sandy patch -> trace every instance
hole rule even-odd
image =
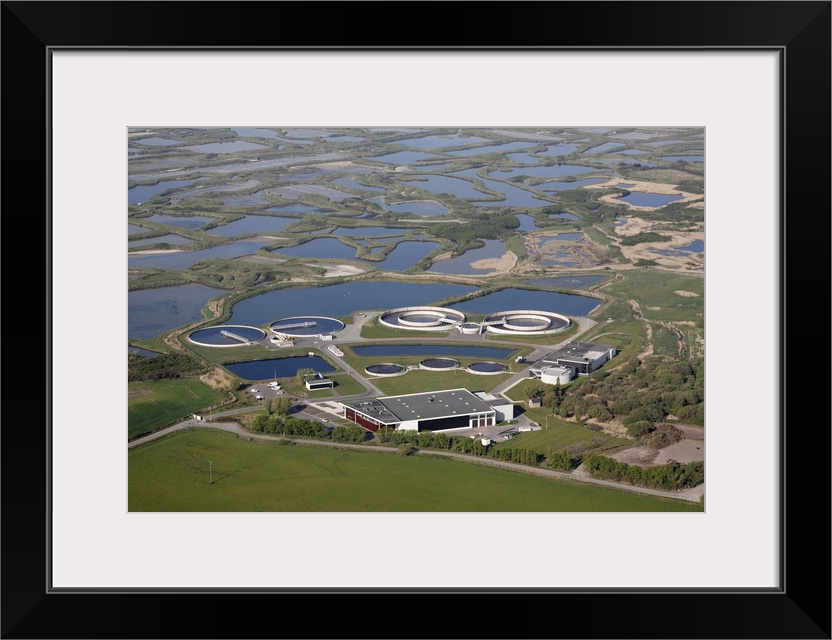
[[[678,290],[674,293],[683,297],[699,297],[699,294],[693,292],[681,290]]]
[[[704,461],[704,428],[693,425],[674,424],[674,427],[683,432],[684,440],[659,450],[655,450],[646,446],[636,446],[609,456],[620,462],[646,467],[665,464],[671,459],[682,464],[695,461]]]
[[[665,464],[671,460],[678,462],[683,464],[696,461],[704,461],[704,443],[700,441],[686,439],[660,450],[654,461],[655,464]]]
[[[508,252],[499,258],[482,259],[470,263],[470,266],[475,269],[488,270],[492,270],[491,276],[495,273],[505,273],[510,271],[517,265],[517,256],[512,252]]]
[[[142,389],[140,390],[132,389],[128,391],[128,400],[136,399],[145,396],[149,395],[153,393],[153,391],[148,389]]]
[[[240,258],[242,261],[246,262],[264,264],[270,264],[286,262],[286,259],[282,258],[277,258],[265,256],[258,256],[252,255],[250,256],[244,256]]]
[[[306,266],[321,267],[325,269],[324,277],[334,277],[354,275],[365,273],[366,270],[356,266],[350,265],[339,265],[329,266],[318,264],[309,264]]]
[[[173,254],[183,252],[183,250],[175,249],[170,250],[144,250],[128,252],[130,256],[141,255],[152,255],[169,254]]]

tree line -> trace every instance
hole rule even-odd
[[[595,478],[627,483],[636,486],[666,490],[680,490],[690,488],[701,484],[704,480],[704,462],[698,461],[682,464],[672,460],[665,464],[646,468],[617,461],[605,456],[593,454],[583,459],[584,468]]]
[[[252,422],[251,430],[257,433],[311,438],[338,442],[359,444],[372,437],[368,431],[357,425],[328,427],[322,423],[315,421],[274,414],[258,414]]]

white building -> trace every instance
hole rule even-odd
[[[312,390],[316,390],[334,387],[334,381],[325,377],[319,373],[317,373],[313,376],[306,379],[304,383],[307,389]]]
[[[579,375],[588,375],[613,358],[617,352],[615,346],[584,342],[571,342],[560,349],[543,358],[539,367],[530,369],[531,374],[539,378],[542,382],[554,385],[558,383],[566,384]]]
[[[568,384],[572,379],[572,369],[567,367],[547,367],[540,370],[539,380],[545,384],[556,385],[559,383],[562,385]]]

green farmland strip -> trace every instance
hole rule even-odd
[[[197,380],[178,379],[147,382],[128,383],[128,439],[144,433],[152,432],[177,420],[186,418],[191,413],[198,412],[223,400],[223,395]]]
[[[605,512],[702,511],[701,505],[564,481],[553,480],[436,457],[412,456],[300,446],[281,446],[275,443],[251,442],[217,430],[184,431],[128,453],[128,510],[134,512],[442,512]]]

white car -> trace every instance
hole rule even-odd
[[[259,390],[255,388],[251,388],[249,391],[252,393],[259,393]]]

